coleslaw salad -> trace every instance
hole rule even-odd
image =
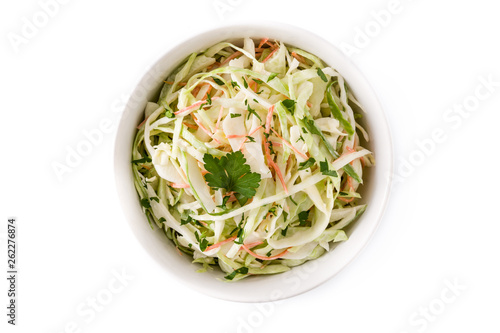
[[[144,121],[139,125],[132,152],[134,183],[144,211],[151,225],[163,229],[167,237],[173,241],[179,251],[193,257],[193,261],[203,265],[202,272],[217,265],[226,273],[226,280],[236,281],[251,275],[279,273],[318,257],[330,250],[332,243],[348,240],[344,228],[364,212],[366,205],[356,204],[360,196],[358,189],[363,182],[363,167],[375,165],[372,153],[360,145],[360,141],[369,142],[368,132],[355,120],[362,116],[362,108],[339,73],[308,52],[265,38],[258,43],[249,38],[243,38],[241,47],[229,42],[219,43],[201,52],[191,54],[166,80],[157,103],[149,102],[146,107]]]

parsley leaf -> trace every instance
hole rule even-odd
[[[259,185],[261,178],[260,174],[251,171],[250,166],[244,162],[246,162],[244,155],[240,151],[236,151],[223,156],[219,159],[209,154],[205,154],[203,160],[205,164],[205,169],[209,172],[204,176],[209,186],[213,188],[220,188],[224,189],[228,192],[232,191],[236,192],[236,197],[240,203],[254,196]]]
[[[211,78],[215,81],[214,82],[221,86],[224,85],[224,82],[218,78],[214,77]]]
[[[327,87],[327,100],[332,114],[340,123],[344,128],[349,135],[350,136],[354,134],[354,130],[352,126],[349,121],[346,120],[343,116],[332,95],[330,87],[331,87],[332,83],[330,83]]]
[[[267,81],[268,82],[275,78],[278,74],[279,73],[271,73],[268,78]]]
[[[146,198],[142,198],[140,202],[143,207],[146,208],[151,208],[151,206],[149,200]]]
[[[329,170],[328,162],[326,160],[321,162],[320,163],[320,170],[322,173],[322,174],[334,177],[338,177],[338,175],[336,171],[334,170]]]
[[[300,224],[299,222],[300,227],[301,226],[305,226],[306,223],[309,216],[309,211],[302,211],[302,212],[298,214]]]
[[[294,113],[296,101],[289,99],[285,99],[287,100],[282,101],[283,106],[292,114],[293,117]]]
[[[133,160],[132,163],[136,164],[143,163],[147,163],[152,162],[152,159],[151,158],[146,156],[146,157],[139,159]]]
[[[238,87],[239,87],[238,83],[234,81],[231,81],[231,84],[233,88]]]
[[[240,117],[242,115],[238,113],[231,113],[230,116],[232,118]]]
[[[255,139],[254,138],[250,136],[246,136],[247,139],[251,142],[255,142]]]
[[[281,234],[282,236],[286,236],[289,225],[287,225],[285,229],[282,229]]]
[[[161,217],[158,221],[161,223],[165,222],[167,220],[163,217]]]
[[[323,71],[319,68],[318,67],[317,72],[318,76],[325,82],[328,82],[328,80],[326,76]]]
[[[243,78],[243,83],[245,88],[248,89],[248,84],[246,80],[244,79]]]
[[[207,239],[205,238],[203,238],[200,243],[200,249],[202,252],[205,251],[209,244]]]
[[[180,224],[181,226],[189,223],[193,221],[192,217],[190,216],[189,216],[185,219],[181,219],[181,223]]]
[[[239,274],[247,274],[248,272],[248,268],[246,267],[242,267],[235,270],[230,274],[226,276],[225,275],[225,279],[229,280],[233,280],[236,275]]]
[[[248,120],[251,114],[255,115],[258,119],[262,122],[262,121],[261,117],[257,114],[257,112],[248,105],[247,106],[247,110],[249,113],[247,119]]]
[[[315,164],[316,160],[312,157],[307,160],[299,164],[299,166],[298,170],[304,170],[311,167]]]
[[[237,235],[237,237],[234,241],[235,244],[243,244],[243,236],[244,230],[243,228],[239,228]]]

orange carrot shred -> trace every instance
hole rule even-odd
[[[229,238],[212,245],[206,248],[204,252],[206,252],[219,247],[236,239],[237,237],[238,236],[234,236]]]
[[[264,63],[271,58],[274,54],[279,48],[275,48],[262,62]]]
[[[221,61],[221,65],[223,65],[227,63],[231,60],[237,57],[243,53],[240,51],[238,51],[229,56],[222,62]]]
[[[287,253],[289,248],[286,249],[282,252],[274,256],[267,257],[265,256],[259,255],[250,250],[246,245],[242,245],[242,248],[248,253],[256,258],[263,260],[273,260],[281,257]]]
[[[260,44],[259,42],[258,48],[260,48],[270,39],[268,38],[262,38]]]

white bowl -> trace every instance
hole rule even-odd
[[[392,146],[388,127],[385,116],[374,92],[359,70],[333,45],[312,33],[297,27],[274,23],[240,24],[221,27],[199,34],[172,48],[161,57],[145,74],[133,92],[126,106],[119,124],[115,144],[115,167],[116,185],[123,210],[134,233],[147,252],[173,277],[177,278],[190,287],[213,297],[234,301],[249,302],[272,301],[289,297],[305,292],[321,284],[331,278],[349,263],[364,247],[377,227],[386,205],[390,189],[390,176],[392,172]],[[202,50],[224,40],[229,40],[244,37],[260,38],[267,37],[301,48],[316,55],[339,72],[344,78],[357,98],[366,109],[364,123],[371,137],[368,147],[375,153],[376,167],[366,169],[365,184],[363,188],[363,197],[368,206],[366,212],[347,231],[350,238],[345,242],[339,244],[335,249],[316,260],[310,261],[287,272],[278,275],[252,277],[233,283],[222,282],[217,277],[223,277],[223,273],[218,269],[204,273],[195,273],[200,266],[192,263],[188,255],[179,256],[172,242],[157,228],[153,231],[141,209],[134,185],[131,164],[131,149],[137,126],[143,119],[143,111],[147,101],[155,101],[164,79],[174,69],[191,53]]]

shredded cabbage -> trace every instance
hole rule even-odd
[[[146,107],[144,121],[139,125],[132,151],[134,182],[143,209],[152,227],[158,225],[179,250],[193,257],[193,262],[204,266],[199,271],[205,271],[215,265],[227,274],[226,280],[236,281],[251,275],[279,273],[318,257],[332,249],[331,244],[348,240],[345,228],[365,211],[366,205],[358,204],[364,167],[375,165],[372,153],[361,146],[358,130],[366,142],[370,139],[367,132],[357,121],[356,112],[364,111],[339,73],[308,52],[266,39],[259,41],[246,38],[237,43],[221,42],[202,52],[192,54],[168,76],[157,103],[149,102]],[[206,179],[204,156],[210,155],[217,159],[240,150],[251,172],[260,176],[253,198],[242,201],[237,192],[210,186]]]

